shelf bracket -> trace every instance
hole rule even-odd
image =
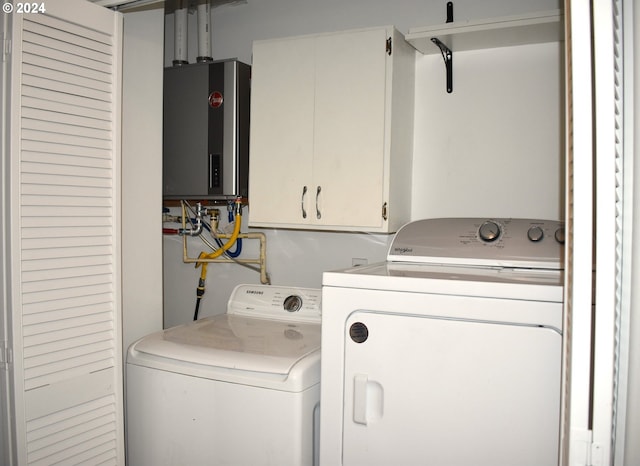
[[[452,51],[439,39],[435,37],[431,38],[431,40],[435,45],[439,47],[443,57],[446,70],[446,83],[447,93],[452,93],[452,66],[453,56]],[[449,1],[451,2],[447,2],[447,12],[446,23],[450,23],[453,22],[453,2]]]
[[[448,47],[437,38],[431,38],[431,41],[440,48],[444,60],[446,71],[446,83],[447,93],[452,93],[452,58],[453,60],[452,51]]]

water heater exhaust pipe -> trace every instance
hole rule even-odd
[[[210,25],[210,5],[209,0],[205,0],[197,5],[197,22],[198,44],[198,51],[197,62],[200,63],[213,61],[211,54]]]
[[[174,55],[173,66],[179,66],[188,64],[188,22],[187,18],[188,10],[187,0],[179,0],[178,5],[174,13]]]

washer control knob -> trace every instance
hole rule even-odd
[[[527,235],[530,241],[534,242],[538,242],[542,240],[544,236],[544,232],[542,228],[538,226],[533,226],[528,229]]]
[[[554,236],[557,242],[561,244],[564,244],[565,242],[565,232],[564,227],[559,227],[555,232]]]
[[[297,312],[302,306],[302,300],[300,296],[296,295],[291,295],[284,299],[283,306],[286,311],[291,312]]]
[[[494,221],[488,220],[483,223],[480,227],[478,231],[479,236],[482,241],[488,242],[492,242],[498,239],[501,233],[501,229],[499,225]]]

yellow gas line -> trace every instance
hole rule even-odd
[[[226,243],[224,247],[208,254],[203,253],[200,257],[194,258],[188,256],[187,235],[182,235],[183,245],[183,262],[190,263],[203,264],[214,263],[230,263],[253,264],[259,265],[260,269],[260,280],[262,284],[271,284],[267,273],[266,264],[266,235],[260,232],[252,233],[239,233],[235,231],[231,234],[220,234],[215,236],[220,239],[232,239],[233,241]],[[238,238],[247,239],[258,239],[260,242],[260,247],[259,258],[255,259],[232,259],[224,257],[218,257],[227,249],[229,249]],[[186,229],[186,214],[183,207],[183,229]],[[241,216],[237,216],[236,220],[239,232]],[[206,277],[206,269],[202,272]]]
[[[183,235],[183,262],[188,263],[230,263],[255,264],[260,265],[260,280],[262,284],[271,284],[267,274],[266,263],[266,237],[264,233],[258,232],[254,233],[242,233],[238,235],[238,238],[249,239],[260,239],[260,249],[259,258],[253,259],[234,259],[219,257],[214,259],[200,258],[193,258],[188,256],[187,241],[187,237]],[[221,239],[229,239],[232,235],[223,234],[225,235],[216,235]]]

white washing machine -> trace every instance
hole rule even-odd
[[[300,466],[317,464],[319,428],[321,290],[257,285],[240,285],[232,292],[226,313],[152,334],[132,344],[127,354],[127,465],[132,466],[196,466],[201,465],[232,466]]]
[[[491,219],[460,218],[420,220],[401,227],[391,244],[387,262],[323,274],[322,363],[320,465],[327,466],[419,465],[424,466],[557,466],[559,451],[562,337],[563,329],[563,225],[554,221],[519,219]]]

